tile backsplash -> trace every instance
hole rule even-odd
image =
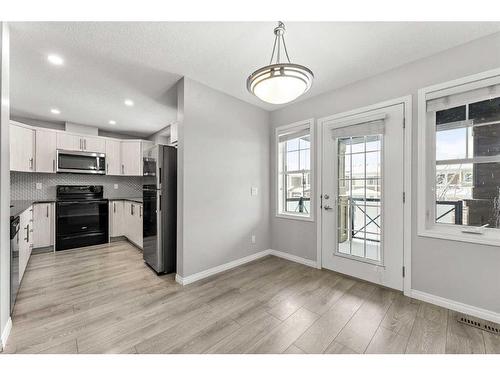
[[[102,176],[79,174],[72,174],[62,173],[58,174],[50,173],[40,173],[10,172],[11,184],[11,200],[36,200],[55,199],[56,195],[56,185],[102,185],[104,188],[104,196],[107,198],[132,197],[138,197],[142,196],[142,177],[122,176]],[[36,189],[37,184],[41,184],[41,189]],[[113,188],[116,183],[117,189]]]

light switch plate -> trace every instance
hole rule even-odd
[[[251,195],[253,196],[257,196],[258,194],[258,188],[256,187],[251,187]]]
[[[114,184],[114,189],[118,189],[118,184]]]
[[[42,188],[42,183],[36,183],[36,190],[41,190]]]

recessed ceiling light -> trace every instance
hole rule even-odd
[[[116,123],[116,121],[112,120],[110,120],[109,123],[111,125],[115,125]]]
[[[129,106],[133,106],[134,104],[134,102],[132,100],[128,99],[127,98],[124,102],[125,105]]]
[[[57,109],[57,108],[53,108],[49,111],[54,114],[59,114],[61,113],[60,110]]]
[[[57,55],[53,54],[50,54],[47,56],[47,60],[51,63],[55,65],[63,65],[64,61],[63,58]]]

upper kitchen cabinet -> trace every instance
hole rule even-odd
[[[74,151],[80,151],[82,146],[81,139],[80,137],[72,134],[70,134],[63,132],[58,132],[57,135],[57,149],[60,149]]]
[[[55,173],[56,171],[56,159],[57,137],[57,132],[49,130],[45,130],[37,128],[35,131],[35,168],[36,172]]]
[[[57,135],[57,148],[60,149],[74,151],[80,151],[95,152],[104,153],[106,148],[105,140],[101,137],[83,136],[76,135],[63,132],[59,132]]]
[[[142,176],[142,141],[138,140],[125,140],[121,142],[121,169],[122,175],[135,176]]]
[[[105,153],[106,149],[106,140],[101,137],[81,137],[83,145],[83,151],[91,152],[104,153]]]
[[[106,139],[105,143],[106,163],[106,175],[122,175],[121,150],[121,142],[118,140]]]
[[[170,125],[170,144],[175,145],[178,143],[178,123],[174,123]]]
[[[35,132],[30,128],[16,122],[11,122],[10,127],[10,170],[14,171],[29,172],[35,171],[34,148],[35,150]]]

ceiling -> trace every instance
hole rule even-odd
[[[103,130],[141,135],[148,135],[163,128],[176,118],[175,84],[183,75],[267,110],[281,108],[260,101],[246,91],[245,80],[252,71],[268,63],[272,48],[274,22],[82,22],[23,22],[11,24],[11,104],[13,115],[49,121],[67,121],[96,126]],[[456,22],[429,22],[409,23],[365,22],[353,23],[331,22],[287,22],[285,40],[292,61],[309,67],[315,74],[314,86],[300,100],[352,83],[481,37],[500,31],[500,23]],[[48,53],[54,53],[64,57],[65,63],[61,67],[47,63]],[[133,108],[123,105],[126,98],[135,101]],[[62,112],[58,115],[50,114],[50,108],[57,108]],[[110,125],[108,120],[116,120],[116,125]]]

